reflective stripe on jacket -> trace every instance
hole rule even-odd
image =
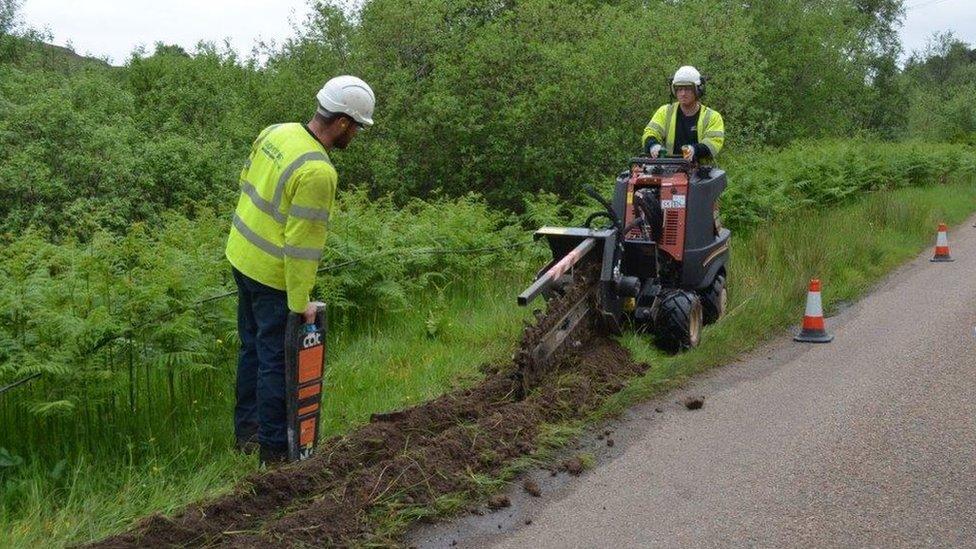
[[[328,218],[333,207],[337,183],[337,174],[324,148],[302,124],[290,123],[271,126],[262,131],[252,146],[250,155],[240,175],[241,194],[234,215],[226,249],[226,257],[235,268],[248,277],[273,288],[286,291],[290,310],[301,313],[307,306],[326,239]]]
[[[677,113],[680,104],[676,102],[661,106],[654,114],[644,131],[642,139],[642,145],[646,143],[648,139],[652,137],[659,143],[663,145],[668,154],[677,154],[681,152],[674,150],[674,141]],[[721,115],[713,109],[701,105],[700,107],[696,133],[698,142],[708,148],[714,160],[724,145],[724,122]]]

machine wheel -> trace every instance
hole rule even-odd
[[[680,290],[672,290],[660,298],[655,322],[656,342],[659,347],[670,352],[680,352],[697,346],[699,342],[703,323],[703,310],[702,303],[697,294]]]
[[[724,275],[717,275],[714,280],[711,286],[701,292],[700,296],[702,303],[704,324],[712,324],[724,316],[727,304],[727,292]]]

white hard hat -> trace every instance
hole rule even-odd
[[[702,82],[700,73],[694,66],[681,66],[675,73],[672,80],[672,85],[689,85],[700,86]]]
[[[344,75],[330,79],[317,94],[318,112],[324,115],[339,113],[345,114],[351,117],[358,123],[367,127],[373,125],[372,117],[375,103],[375,98],[372,88],[362,80],[354,76]]]
[[[704,95],[705,89],[703,79],[699,71],[694,66],[681,66],[675,73],[672,79],[671,88],[673,94],[677,94],[676,86],[694,86],[696,96],[700,98]]]

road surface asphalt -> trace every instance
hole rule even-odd
[[[891,276],[872,293],[826,323],[835,341],[822,345],[792,343],[788,333],[739,361],[709,372],[678,391],[630,409],[619,422],[597,427],[566,454],[589,453],[596,456],[597,466],[578,477],[532,470],[507,490],[513,506],[494,512],[482,509],[453,521],[424,526],[410,533],[405,542],[416,547],[787,547],[908,547],[976,547],[976,231],[971,220],[949,232],[953,263],[930,263],[931,248]],[[521,487],[525,477],[538,481],[543,497],[530,497]],[[690,411],[679,403],[689,395],[705,397],[702,409]],[[824,294],[830,293],[830,280],[824,280]],[[604,431],[615,441],[607,447]]]

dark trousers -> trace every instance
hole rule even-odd
[[[235,433],[238,439],[246,439],[256,434],[260,445],[282,451],[287,448],[285,388],[285,331],[288,311],[286,292],[266,286],[233,269],[233,274],[239,291],[238,312],[238,328],[241,345],[238,359],[235,416]]]

